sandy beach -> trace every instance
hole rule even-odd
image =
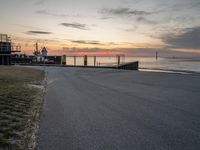
[[[53,67],[46,67],[47,79],[47,92],[40,124],[37,149],[40,150],[44,149],[53,150],[67,149],[70,150],[103,150],[107,149],[112,150],[168,150],[196,150],[200,149],[200,91],[200,78],[199,74],[177,74],[149,72],[129,71],[106,69],[97,69]]]

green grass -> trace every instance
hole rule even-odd
[[[36,128],[36,124],[39,118],[39,114],[41,110],[43,95],[43,90],[35,88],[31,88],[28,84],[33,84],[42,85],[42,81],[44,78],[44,72],[42,71],[29,68],[15,67],[10,67],[0,66],[0,149],[13,149],[18,150],[23,149],[27,149],[31,146],[33,148],[35,130]]]

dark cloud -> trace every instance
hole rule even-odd
[[[141,17],[137,17],[136,20],[136,21],[146,24],[150,25],[149,24],[153,25],[158,23],[157,22],[152,20],[146,19],[145,17],[139,16]]]
[[[162,38],[165,44],[166,43],[169,47],[173,48],[177,48],[192,49],[200,49],[200,27],[195,27],[193,28],[188,28],[184,29],[177,34],[168,34],[163,36]]]
[[[125,8],[109,9],[106,8],[102,9],[98,12],[104,15],[108,15],[121,16],[140,16],[149,15],[153,13],[151,12],[144,11],[138,10],[133,10],[130,8]]]
[[[119,45],[119,43],[109,42],[104,42],[106,43],[94,40],[75,40],[69,39],[67,40],[73,43],[85,44],[98,45]]]
[[[112,42],[108,42],[110,43],[107,43],[107,45],[121,45],[118,43]]]
[[[100,17],[100,19],[105,20],[114,18],[113,17],[101,16],[103,17]]]
[[[69,40],[74,43],[85,44],[98,45],[104,45],[104,44],[98,41],[92,41],[78,40]]]
[[[182,1],[178,1],[175,3],[170,4],[172,5],[167,5],[163,4],[168,10],[170,9],[176,11],[183,10],[183,9],[188,11],[188,9],[195,9],[199,10],[200,6],[199,8],[200,4],[199,0],[188,0],[190,1],[184,0],[180,0]]]
[[[82,24],[74,22],[75,23],[61,23],[60,25],[67,27],[78,29],[85,30],[89,30],[88,26],[86,24]]]
[[[171,18],[173,19],[168,21],[181,22],[179,23],[189,22],[187,23],[194,22],[195,21],[195,17],[191,16],[187,16],[186,15],[182,16],[178,16]]]
[[[63,47],[63,50],[66,52],[100,52],[103,50],[99,48],[81,48],[73,47],[67,48],[69,47]]]
[[[28,31],[25,33],[30,34],[43,34],[47,35],[48,34],[53,34],[51,32],[39,31]]]
[[[193,4],[192,2],[191,4],[191,8],[195,9],[196,7],[199,11],[200,9],[200,1],[198,0],[194,0]]]

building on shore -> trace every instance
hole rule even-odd
[[[10,65],[11,63],[11,41],[9,37],[5,34],[0,34],[0,65]]]
[[[12,53],[16,52],[20,52],[21,50],[21,46],[19,45],[15,46],[11,41],[10,36],[9,38],[7,34],[0,34],[0,65],[11,65],[12,57]]]

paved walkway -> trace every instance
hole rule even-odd
[[[40,124],[38,144],[37,147],[38,150],[200,150],[200,75],[187,75],[160,73],[155,73],[131,71],[125,71],[105,69],[66,68],[52,67],[47,67],[48,89],[45,101],[44,108]]]

